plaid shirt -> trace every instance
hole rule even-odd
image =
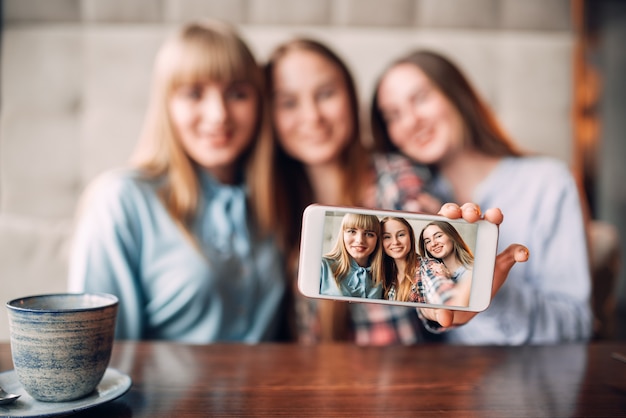
[[[435,336],[444,330],[439,324],[421,317],[416,309],[406,307],[360,303],[350,305],[352,324],[356,343],[362,345],[371,345],[414,344],[421,341],[438,341],[442,338]],[[423,258],[412,291],[411,301],[438,304],[444,304],[450,297],[450,290],[455,286],[444,266],[445,272],[441,269],[437,260]]]
[[[375,304],[350,304],[352,323],[356,344],[368,345],[413,344],[424,341],[441,341],[441,329],[437,323],[419,317],[417,310],[413,308]],[[376,176],[376,184],[364,201],[366,206],[386,209],[418,212],[422,210],[415,198],[423,192],[424,184],[430,175],[429,171],[414,165],[408,158],[395,154],[378,154],[373,157]],[[427,271],[422,271],[422,276],[430,279],[421,283],[427,296],[436,299],[446,298],[447,286],[438,279],[431,267],[422,265]]]
[[[455,285],[455,281],[451,277],[450,273],[443,263],[435,259],[426,257],[419,257],[419,266],[412,279],[412,283],[408,297],[408,301],[416,303],[423,303],[443,305],[452,297],[452,291]],[[392,283],[385,299],[392,301],[396,301],[397,291],[395,283]]]
[[[433,258],[421,257],[420,262],[419,270],[416,274],[415,283],[415,291],[412,293],[416,296],[410,299],[414,302],[444,305],[452,296],[451,291],[455,288],[455,283],[452,279],[449,271],[443,263]]]
[[[376,304],[357,303],[355,304],[350,304],[350,310],[352,322],[354,332],[355,342],[360,345],[371,345],[414,344],[425,339],[424,327],[420,321],[414,308]]]
[[[407,158],[398,154],[375,154],[373,158],[376,181],[372,185],[364,200],[363,206],[391,210],[401,210],[413,212],[419,212],[423,210],[415,199],[423,192],[425,181],[430,178],[430,173],[427,169],[415,165]]]

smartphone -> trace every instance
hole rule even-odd
[[[490,304],[498,237],[498,226],[483,220],[473,223],[458,219],[453,220],[440,216],[399,211],[377,210],[354,207],[327,206],[314,204],[304,209],[298,277],[298,290],[306,297],[346,301],[430,308],[442,308],[478,312],[486,309]]]

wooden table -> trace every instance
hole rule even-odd
[[[603,343],[550,346],[504,347],[474,347],[435,345],[399,346],[382,348],[357,346],[349,344],[309,346],[270,344],[253,345],[221,344],[199,346],[157,342],[116,342],[110,366],[132,376],[133,385],[129,392],[112,402],[78,413],[74,417],[134,417],[281,416],[299,417],[344,416],[357,417],[372,416],[395,417],[414,416],[503,417],[507,416],[550,417],[626,416],[626,364],[613,358],[613,353],[626,355],[626,343]],[[0,371],[11,369],[10,345],[0,342]]]

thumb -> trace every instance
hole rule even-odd
[[[516,263],[528,261],[529,256],[529,252],[528,248],[520,244],[512,244],[496,257],[494,273],[494,279],[492,289],[492,298],[504,283],[511,269]]]
[[[453,325],[454,314],[451,310],[443,309],[437,309],[435,313],[436,319],[436,320],[441,326],[445,328],[449,327]]]

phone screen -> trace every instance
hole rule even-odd
[[[444,306],[469,310],[483,310],[489,303],[497,238],[497,227],[484,221],[472,223],[435,216],[393,211],[377,211],[358,208],[318,207],[304,221],[299,287],[306,296],[368,302],[376,302],[406,305]]]
[[[389,299],[389,292],[384,288],[399,284],[392,282],[391,277],[375,277],[382,274],[397,275],[398,265],[406,265],[409,252],[415,252],[417,261],[415,274],[408,274],[404,279],[413,279],[412,290],[404,297],[400,297],[398,288],[391,292],[394,299],[402,302],[417,301],[430,304],[439,303],[446,298],[445,291],[441,290],[442,297],[434,297],[437,292],[432,286],[456,285],[463,280],[465,288],[471,291],[472,270],[473,264],[465,264],[460,260],[451,259],[450,255],[454,255],[457,259],[461,257],[459,253],[464,251],[472,261],[476,246],[477,225],[453,220],[433,220],[402,216],[376,216],[380,225],[380,232],[375,232],[378,243],[367,242],[367,238],[361,238],[359,229],[363,229],[365,235],[369,229],[357,226],[367,227],[368,219],[360,219],[365,215],[342,211],[326,211],[324,218],[324,238],[322,250],[323,257],[330,259],[334,248],[344,249],[350,258],[354,260],[364,255],[370,260],[364,267],[369,267],[372,275],[372,283],[380,283],[382,292],[381,297]],[[373,269],[371,264],[375,259],[375,251],[380,251],[384,265],[392,268]],[[469,293],[466,298],[457,298],[457,306],[469,306]],[[438,283],[428,284],[426,276],[439,276]],[[344,296],[367,297],[367,292],[363,293],[356,291]],[[373,254],[365,254],[371,249]],[[422,295],[414,294],[421,290]],[[347,224],[342,226],[345,218]],[[322,295],[324,289],[319,289]]]

